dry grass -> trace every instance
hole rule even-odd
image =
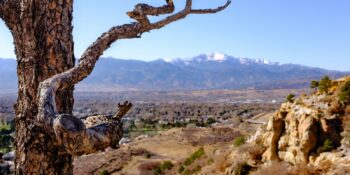
[[[293,166],[291,166],[285,162],[280,162],[274,161],[276,162],[271,162],[269,165],[265,166],[262,167],[253,173],[251,174],[254,175],[314,175],[318,174],[316,170],[312,167],[308,166],[304,164],[300,164]]]
[[[261,145],[257,145],[255,144],[249,148],[248,152],[252,160],[253,160],[257,163],[260,163],[262,160],[262,154],[265,152],[266,148],[265,148]]]
[[[225,152],[220,152],[220,153],[214,156],[215,168],[216,171],[221,172],[225,172],[225,171],[228,167],[232,165],[232,162],[229,157],[230,156],[230,152],[228,151],[223,151]]]
[[[138,171],[139,169],[140,174],[145,175],[152,175],[155,173],[153,172],[158,166],[159,168],[160,162],[152,161],[154,162],[147,162],[143,163],[138,166]]]
[[[315,168],[314,167],[303,164],[298,164],[294,166],[291,166],[288,172],[288,175],[315,175],[319,174]]]
[[[198,128],[189,128],[183,129],[183,132],[182,137],[186,139],[186,141],[192,145],[193,146],[199,146],[216,144],[220,143],[221,144],[230,142],[235,138],[243,134],[240,132],[234,129],[225,127],[220,127],[222,128],[212,128],[208,129]]]

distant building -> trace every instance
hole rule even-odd
[[[161,117],[163,118],[159,120],[158,123],[158,124],[162,124],[166,125],[169,124],[169,120],[165,117]]]

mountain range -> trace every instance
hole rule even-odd
[[[300,88],[307,87],[312,79],[320,79],[323,75],[328,75],[335,78],[350,74],[349,72],[345,72],[329,70],[293,64],[282,64],[264,59],[260,59],[238,58],[219,53],[203,54],[191,58],[159,59],[150,62],[135,60],[130,60],[110,58],[101,58],[98,62],[92,74],[76,86],[78,90],[98,91],[111,90],[188,90],[211,89],[233,89],[254,88],[263,89],[286,88]],[[0,91],[12,91],[16,90],[16,61],[13,59],[0,59]]]

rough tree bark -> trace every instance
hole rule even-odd
[[[17,104],[15,105],[16,113],[16,174],[73,174],[72,164],[73,156],[92,153],[110,146],[116,146],[122,135],[122,126],[120,119],[131,107],[130,102],[118,106],[119,110],[110,122],[87,129],[81,120],[71,115],[74,101],[73,96],[74,85],[89,75],[92,71],[97,60],[112,43],[120,39],[139,38],[145,32],[161,28],[170,23],[184,18],[190,14],[198,14],[215,13],[226,8],[232,2],[228,0],[225,5],[214,9],[192,9],[192,0],[186,0],[186,5],[184,9],[157,22],[151,23],[147,16],[173,13],[175,8],[172,0],[166,0],[166,5],[159,7],[155,7],[145,4],[138,4],[133,11],[127,13],[129,17],[134,19],[138,22],[113,27],[108,31],[100,36],[85,52],[81,57],[78,65],[74,67],[75,59],[73,50],[72,23],[73,0],[0,0],[0,18],[4,20],[13,35],[17,60],[18,85],[19,89]]]

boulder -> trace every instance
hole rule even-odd
[[[14,161],[15,159],[15,152],[13,151],[8,153],[7,153],[2,156],[2,159],[6,161]]]

